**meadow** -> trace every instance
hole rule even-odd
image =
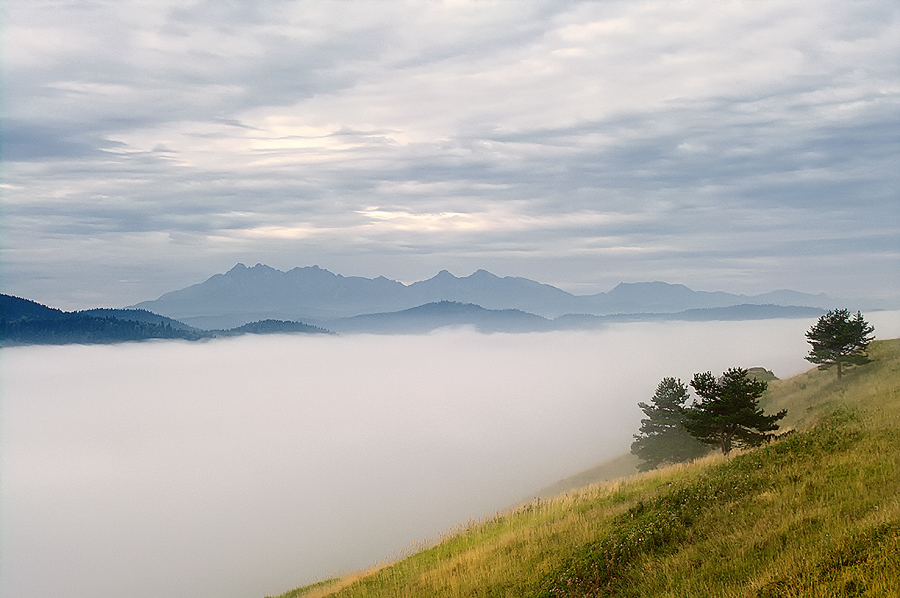
[[[787,407],[789,432],[769,445],[724,457],[716,454],[690,464],[672,466],[605,484],[597,484],[550,499],[538,500],[451,531],[436,543],[399,560],[288,592],[279,598],[367,597],[372,596],[446,597],[479,596],[509,597],[666,596],[779,597],[900,596],[900,340],[874,342],[869,350],[873,363],[851,369],[839,383],[833,371],[811,370],[785,380],[773,381],[763,403],[768,412]]]

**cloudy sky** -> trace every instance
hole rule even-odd
[[[900,5],[895,0],[682,2],[668,0],[409,2],[6,0],[2,5],[2,290],[65,308],[128,305],[203,280],[240,262],[286,269],[315,264],[338,273],[413,282],[447,269],[460,277],[482,267],[500,275],[527,276],[580,294],[604,291],[622,281],[665,280],[701,289],[751,293],[787,288],[851,298],[900,299]]]

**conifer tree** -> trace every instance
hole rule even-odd
[[[726,456],[735,446],[756,446],[773,437],[772,432],[778,429],[777,421],[786,416],[786,409],[774,415],[765,415],[759,404],[759,399],[767,388],[767,382],[754,379],[743,368],[730,368],[718,380],[709,372],[695,375],[690,384],[702,399],[685,410],[685,427],[689,433],[702,443],[718,447]]]
[[[641,420],[640,434],[634,435],[634,441],[631,446],[631,452],[643,461],[638,467],[639,471],[648,471],[657,467],[661,464],[687,461],[701,456],[707,452],[706,448],[689,434],[683,426],[685,404],[689,397],[687,388],[681,381],[671,377],[666,377],[659,384],[650,404],[642,402],[637,403],[647,417]]]
[[[870,334],[875,330],[863,318],[859,311],[852,318],[848,309],[836,309],[819,318],[818,322],[805,334],[812,347],[806,360],[819,365],[819,369],[826,369],[833,365],[837,365],[837,376],[840,381],[842,375],[842,364],[851,365],[860,365],[869,362],[866,352],[867,346],[875,337]]]

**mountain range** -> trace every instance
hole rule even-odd
[[[780,290],[758,295],[740,295],[723,292],[695,291],[683,285],[659,282],[621,283],[610,291],[589,295],[574,295],[556,287],[520,277],[499,277],[485,270],[479,270],[466,277],[456,277],[445,269],[429,279],[407,285],[381,276],[374,278],[343,276],[315,266],[293,268],[285,272],[260,264],[249,268],[239,263],[226,273],[213,276],[201,283],[167,293],[155,300],[138,303],[130,308],[147,310],[203,329],[230,328],[256,321],[270,319],[302,321],[336,330],[365,327],[364,322],[386,321],[384,314],[412,310],[421,306],[446,302],[466,304],[492,311],[517,310],[528,316],[501,316],[510,321],[515,317],[522,319],[533,315],[545,320],[571,314],[590,316],[608,316],[618,314],[671,314],[693,310],[739,306],[792,306],[821,309],[833,307],[833,301],[824,294],[813,295],[789,290]],[[446,319],[451,311],[459,318],[461,308],[445,305],[437,310]],[[406,314],[404,321],[421,316],[414,311]],[[379,318],[360,318],[371,314],[382,314]]]
[[[552,286],[524,278],[496,276],[482,269],[462,279],[444,270],[429,279],[407,285],[385,278],[345,277],[314,266],[297,268],[285,272],[260,264],[251,268],[238,264],[228,272],[212,276],[206,281],[124,309],[99,308],[66,312],[25,299],[0,294],[0,344],[32,344],[101,343],[156,339],[199,340],[249,334],[328,333],[417,334],[448,327],[471,327],[483,332],[534,332],[599,328],[614,322],[666,320],[745,320],[783,318],[810,318],[820,315],[833,301],[826,296],[784,290],[753,296],[697,291],[682,285],[659,282],[623,283],[605,293],[577,296]]]

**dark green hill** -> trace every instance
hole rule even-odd
[[[172,339],[195,340],[205,337],[205,334],[191,330],[177,329],[167,325],[105,317],[100,317],[78,314],[68,314],[63,317],[40,319],[22,319],[8,322],[0,319],[0,338],[4,345],[27,344],[105,344],[132,341],[156,339]]]
[[[196,330],[195,328],[177,320],[170,318],[142,309],[124,309],[95,308],[76,312],[72,312],[82,315],[106,318],[112,318],[120,320],[127,320],[154,324],[167,325],[176,330]]]
[[[156,339],[177,339],[190,341],[213,338],[236,336],[249,333],[260,334],[283,333],[329,333],[324,329],[298,322],[269,320],[251,323],[232,330],[210,331],[196,329],[176,320],[141,309],[112,309],[100,308],[71,312],[48,307],[31,300],[0,294],[0,345],[65,344],[105,344]]]
[[[46,319],[60,317],[66,314],[62,310],[51,308],[31,300],[21,298],[4,294],[0,294],[0,320],[12,321],[25,318],[29,319],[42,318]]]
[[[333,334],[329,330],[300,322],[269,319],[250,323],[228,330],[216,332],[222,335],[261,334],[307,333],[320,334]]]

